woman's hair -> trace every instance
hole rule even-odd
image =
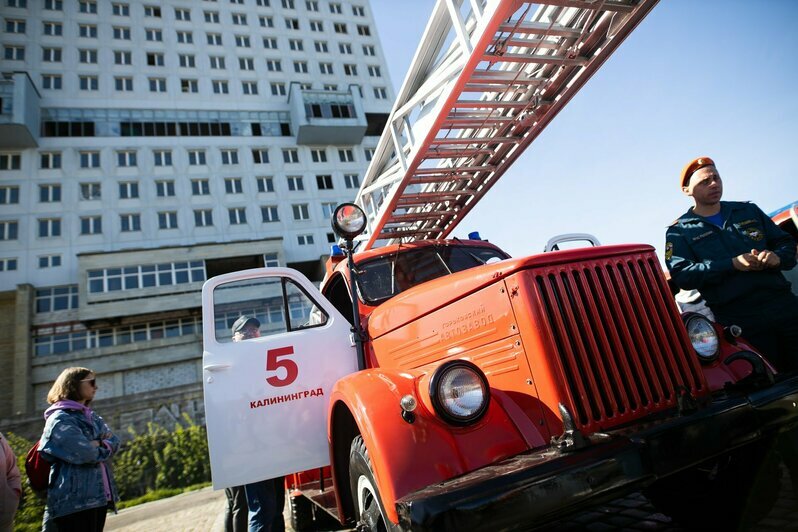
[[[79,389],[81,380],[94,372],[84,367],[71,367],[63,370],[57,378],[49,391],[47,395],[47,403],[52,404],[58,401],[67,399],[75,401],[80,401],[81,397]]]

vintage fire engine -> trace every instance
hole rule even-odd
[[[712,523],[715,528],[761,518],[775,499],[777,456],[772,450],[798,426],[798,376],[781,375],[733,333],[699,315],[678,313],[653,248],[647,245],[595,246],[512,258],[475,234],[464,240],[448,237],[455,226],[656,3],[644,0],[553,0],[536,4],[506,0],[465,3],[441,0],[436,7],[355,203],[339,206],[332,219],[344,254],[331,256],[320,292],[298,272],[283,267],[241,271],[209,279],[203,289],[203,381],[214,487],[219,488],[287,475],[295,529],[308,529],[318,508],[361,530],[469,530],[533,528],[580,508],[642,489],[666,513],[691,524]],[[250,339],[232,336],[231,325],[243,315],[256,319],[260,335]]]

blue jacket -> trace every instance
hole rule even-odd
[[[759,250],[768,249],[776,253],[781,260],[779,270],[788,270],[796,266],[796,243],[790,235],[779,229],[769,217],[754,204],[746,202],[721,202],[722,227],[717,226],[690,210],[679,218],[667,229],[665,259],[675,285],[683,289],[698,289],[721,322],[741,316],[754,316],[780,296],[787,296],[790,292],[790,284],[778,269],[744,272],[733,269],[732,258],[755,249]]]
[[[108,488],[113,503],[119,500],[110,467],[109,459],[119,448],[119,438],[111,433],[110,429],[100,416],[88,409],[91,421],[83,411],[61,406],[57,403],[45,413],[47,419],[39,448],[53,464],[51,468],[47,496],[47,506],[49,515],[54,518],[89,509],[113,504],[107,500],[106,487]],[[103,443],[98,447],[92,446],[91,441],[102,439]]]

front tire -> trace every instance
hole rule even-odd
[[[387,519],[384,508],[374,476],[368,452],[362,437],[359,435],[354,438],[350,447],[350,460],[349,467],[350,487],[355,508],[356,528],[357,532],[391,532],[401,530]]]

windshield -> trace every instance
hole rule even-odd
[[[407,289],[430,280],[487,263],[508,258],[506,254],[494,248],[473,246],[439,245],[417,249],[399,250],[399,252],[377,258],[358,265],[358,283],[361,295],[366,302],[372,305],[380,303]]]

